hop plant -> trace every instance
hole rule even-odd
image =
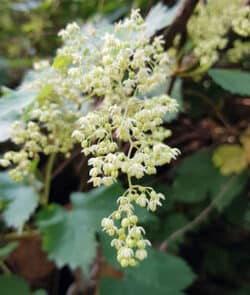
[[[107,217],[104,217],[101,224],[104,231],[112,237],[111,246],[117,250],[117,259],[123,267],[133,266],[147,257],[146,247],[150,245],[150,241],[144,238],[145,230],[139,224],[139,220],[135,213],[136,206],[142,207],[154,212],[165,197],[152,188],[136,184],[136,180],[141,178],[145,175],[156,174],[158,166],[167,164],[179,154],[179,150],[168,146],[165,141],[172,133],[162,127],[163,119],[166,113],[177,111],[177,102],[163,93],[152,96],[153,90],[165,81],[169,72],[169,58],[163,47],[164,42],[162,36],[151,38],[147,32],[145,23],[138,10],[133,10],[130,17],[115,25],[113,32],[101,33],[97,30],[85,32],[74,22],[58,33],[64,41],[64,46],[58,50],[57,55],[51,67],[46,62],[36,66],[37,71],[43,71],[46,67],[46,74],[34,81],[30,87],[38,89],[38,94],[32,108],[28,110],[28,121],[17,122],[13,129],[13,141],[23,147],[20,151],[6,153],[1,165],[8,166],[15,163],[16,167],[10,172],[16,180],[20,179],[24,173],[30,173],[30,162],[42,152],[47,155],[61,153],[68,156],[76,143],[80,143],[84,155],[89,157],[90,173],[90,182],[95,186],[103,185],[108,186],[115,182],[121,174],[126,175],[128,188],[117,200],[118,208]],[[87,103],[88,108],[87,112],[82,111]]]

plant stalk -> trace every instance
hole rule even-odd
[[[56,155],[55,153],[54,153],[50,155],[47,165],[45,177],[44,189],[44,193],[42,199],[41,198],[41,203],[43,206],[47,205],[49,201],[49,197],[51,185],[51,180],[53,167]]]
[[[165,240],[161,243],[160,248],[159,246],[160,251],[166,251],[168,247],[169,243],[174,241],[186,234],[188,232],[194,229],[197,225],[201,224],[204,220],[206,220],[208,216],[215,207],[218,201],[222,199],[223,199],[226,194],[231,188],[236,178],[236,176],[232,176],[222,189],[220,191],[218,194],[206,208],[197,216],[189,223],[185,225],[181,228],[174,232]]]

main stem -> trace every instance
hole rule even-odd
[[[56,155],[55,153],[54,153],[50,155],[47,165],[45,177],[44,190],[44,194],[41,200],[42,205],[47,205],[49,200],[49,196],[51,184],[51,180],[52,172],[53,167]]]

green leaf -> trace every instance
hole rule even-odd
[[[160,252],[152,248],[149,251],[149,257],[144,261],[136,268],[126,269],[127,276],[135,279],[139,282],[146,283],[147,285],[147,281],[151,281],[150,286],[151,287],[156,290],[158,289],[164,291],[165,294],[171,291],[180,291],[186,288],[193,281],[195,276],[190,268],[184,260],[178,257]]]
[[[101,187],[97,188],[85,193],[76,192],[71,194],[71,201],[74,207],[75,208],[86,211],[86,215],[87,213],[94,224],[99,224],[104,216],[111,213],[116,207],[116,202],[118,197],[122,194],[124,190],[121,184],[118,182],[113,185],[109,187]],[[89,213],[91,210],[91,214]]]
[[[16,115],[12,113],[5,117],[0,117],[0,124],[1,128],[0,135],[0,142],[3,142],[9,139],[11,134],[11,127],[13,123],[17,118],[17,116]]]
[[[30,295],[31,293],[29,289],[28,285],[25,280],[17,276],[13,275],[1,275],[0,278],[0,288],[1,294],[6,295]]]
[[[39,198],[37,194],[33,188],[24,184],[18,184],[11,180],[7,173],[0,173],[0,201],[5,204],[3,214],[3,218],[7,226],[17,228],[15,229],[21,230],[30,217],[34,212],[38,205]]]
[[[42,234],[42,239],[43,249],[47,252],[50,259],[55,261],[59,267],[67,265],[74,269],[81,266],[87,274],[88,269],[96,254],[96,240],[95,236],[97,232],[101,230],[101,222],[102,218],[109,215],[116,209],[117,203],[117,199],[124,191],[121,184],[117,183],[112,186],[97,188],[85,193],[74,193],[70,196],[73,207],[72,211],[67,211],[63,208],[57,205],[51,205],[39,212],[37,219],[37,224]],[[149,213],[140,214],[141,222],[151,221],[155,218]]]
[[[47,295],[47,292],[44,290],[41,289],[37,290],[33,292],[32,291],[32,295]]]
[[[45,225],[39,215],[40,221],[37,222],[42,234],[42,242],[43,248],[48,254],[48,258],[56,262],[57,266],[60,267],[67,265],[73,269],[81,266],[86,272],[95,255],[96,247],[96,243],[94,235],[95,229],[89,222],[88,218],[82,210],[77,209],[69,212],[64,211],[63,214],[57,210],[51,216],[54,221]],[[39,224],[42,221],[43,225]]]
[[[32,291],[32,295],[47,295],[47,292],[44,290],[41,289],[37,290],[33,292]]]
[[[22,110],[30,104],[32,103],[32,102],[35,98],[37,92],[35,90],[19,89],[18,90],[7,92],[9,93],[5,95],[0,98],[0,124],[1,128],[0,135],[0,142],[7,140],[10,136],[11,128],[11,124],[21,116],[21,114]]]
[[[235,197],[239,196],[240,194],[246,186],[248,179],[248,175],[245,173],[241,173],[241,174],[229,177],[225,177],[224,179],[221,179],[221,183],[217,186],[211,188],[211,195],[213,198],[217,196],[222,192],[221,198],[217,199],[215,203],[216,208],[220,211],[221,211],[226,207],[233,201]]]
[[[166,197],[173,198],[174,200],[189,203],[199,202],[207,198],[214,199],[228,182],[230,182],[231,177],[221,175],[218,169],[213,164],[211,159],[212,155],[210,151],[208,150],[198,152],[184,159],[179,165],[176,170],[173,185],[169,189]],[[246,173],[241,173],[235,177],[234,181],[230,185],[223,195],[216,204],[217,209],[221,210],[229,204],[244,188],[246,184],[247,178]]]
[[[12,112],[19,113],[20,113],[22,109],[28,106],[34,100],[37,93],[37,91],[28,89],[24,89],[20,89],[11,91],[6,95],[0,98],[0,118]]]
[[[117,269],[121,269],[122,268],[120,264],[118,263],[117,258],[117,252],[114,247],[111,247],[110,243],[110,239],[105,233],[101,233],[99,234],[102,250],[102,252],[105,258],[106,262],[107,262],[112,265]]]
[[[164,234],[163,238],[169,237],[172,233],[186,225],[189,221],[184,214],[178,213],[173,213],[169,215],[168,215],[166,219],[164,221],[164,228],[163,230]],[[183,240],[183,236],[181,236],[173,242],[170,242],[171,249],[175,249],[176,251],[176,248],[181,241]]]
[[[8,257],[10,253],[16,249],[18,245],[18,243],[16,242],[13,242],[9,243],[6,245],[0,248],[0,259],[4,259]]]
[[[52,260],[54,260],[59,267],[67,265],[74,269],[77,267],[82,267],[87,274],[88,272],[88,268],[95,256],[96,250],[96,241],[95,236],[96,232],[100,230],[101,219],[112,212],[116,206],[116,200],[123,191],[122,186],[118,183],[108,188],[104,187],[94,189],[86,193],[72,193],[71,198],[73,208],[70,212],[58,206],[52,205],[40,212],[38,216],[37,224],[41,231],[43,248],[48,253],[48,257]]]
[[[213,157],[213,161],[216,167],[220,169],[221,174],[225,175],[229,175],[233,173],[237,173],[238,174],[242,172],[247,166],[248,164],[244,149],[239,145],[235,144],[224,144],[220,146],[214,151]]]
[[[39,289],[31,293],[28,283],[22,278],[15,275],[0,275],[0,289],[1,295],[45,295],[48,293],[44,290]]]
[[[106,188],[107,187],[102,187],[94,189],[86,193],[75,193],[71,194],[71,201],[75,208],[77,208],[88,211],[91,211],[91,215],[89,214],[89,218],[95,226],[99,228],[102,218],[110,214],[116,209],[117,205],[117,197],[123,194],[124,190],[119,182],[110,187]],[[145,209],[137,206],[135,208],[135,214],[138,216],[140,223],[151,222],[156,221],[157,217]]]
[[[249,207],[249,202],[244,193],[240,197],[232,201],[232,202],[228,208],[226,208],[224,215],[229,223],[248,229],[250,229],[250,214],[249,215],[248,223],[246,218],[248,213],[250,213]]]
[[[137,267],[125,270],[125,278],[121,281],[109,279],[103,279],[101,283],[101,295],[114,295],[118,294],[120,295],[135,294],[139,293],[147,295],[155,294],[156,295],[166,295],[164,294],[178,295],[185,294],[181,292],[191,284],[195,277],[192,271],[185,261],[178,257],[162,253],[153,249],[149,250],[149,257]]]
[[[198,202],[205,199],[210,188],[217,184],[218,180],[221,176],[218,170],[214,166],[211,160],[211,153],[207,151],[201,151],[203,152],[198,152],[182,160],[175,172],[174,182],[169,192],[169,198],[173,198],[176,200],[185,202],[190,203],[194,202]]]
[[[232,93],[242,95],[250,95],[250,74],[246,72],[239,70],[227,70],[213,69],[208,72],[212,79],[219,85],[224,89]]]
[[[168,235],[169,235],[176,230],[188,223],[188,219],[186,218],[184,214],[178,213],[174,213],[168,216],[167,217],[164,224],[164,232]]]

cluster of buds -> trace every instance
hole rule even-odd
[[[142,237],[146,233],[143,227],[138,225],[138,218],[134,212],[135,206],[145,207],[149,210],[154,212],[158,206],[161,206],[161,201],[165,197],[160,193],[156,193],[152,188],[136,185],[132,185],[118,200],[119,208],[108,217],[103,219],[101,224],[104,231],[113,238],[110,245],[117,250],[117,259],[123,267],[131,266],[135,266],[139,261],[144,260],[147,256],[146,246],[150,246],[150,242]]]
[[[231,1],[225,0],[209,0],[206,4],[200,3],[197,6],[197,13],[192,16],[188,24],[188,31],[194,46],[194,53],[199,60],[201,65],[204,69],[208,69],[212,64],[218,60],[220,51],[226,48],[228,43],[226,35],[232,30],[241,37],[248,37],[250,34],[250,8],[246,6],[242,0],[235,0]]]
[[[168,55],[164,49],[162,36],[151,38],[147,31],[145,23],[138,10],[133,10],[130,17],[115,25],[113,32],[103,34],[93,31],[88,33],[83,31],[76,23],[70,24],[59,33],[65,44],[59,49],[52,66],[45,62],[37,66],[36,78],[28,85],[39,92],[34,102],[27,109],[22,123],[14,128],[19,131],[13,135],[13,141],[22,147],[19,152],[11,152],[6,154],[0,164],[6,167],[13,164],[17,166],[11,172],[16,180],[20,180],[23,173],[28,173],[33,160],[38,159],[41,153],[47,155],[60,153],[68,156],[76,143],[80,143],[84,155],[89,157],[90,173],[90,180],[94,186],[109,185],[116,181],[120,174],[125,174],[128,179],[128,189],[118,200],[118,209],[102,221],[102,227],[107,234],[113,237],[111,245],[117,249],[117,258],[122,266],[133,266],[147,257],[146,246],[151,243],[143,238],[144,230],[140,225],[134,209],[136,205],[154,212],[164,196],[155,192],[152,188],[137,186],[132,181],[157,172],[157,167],[168,163],[179,154],[178,149],[169,147],[164,141],[172,134],[162,126],[165,114],[177,111],[177,103],[163,92],[153,96],[152,92],[166,80],[170,67]]]
[[[117,178],[120,172],[128,175],[128,177],[142,178],[146,174],[155,174],[157,166],[166,164],[177,157],[179,152],[177,148],[172,148],[165,144],[164,140],[170,136],[171,132],[161,127],[162,121],[162,117],[168,112],[176,111],[177,106],[176,101],[165,95],[161,95],[153,98],[143,100],[130,97],[126,103],[121,102],[119,106],[103,105],[100,109],[90,113],[83,117],[78,121],[78,128],[73,133],[73,137],[80,142],[85,155],[91,155],[94,157],[89,159],[89,164],[93,167],[90,171],[91,180],[95,186],[112,184]],[[129,145],[129,152],[121,151],[127,141]]]
[[[11,140],[21,149],[7,152],[0,161],[0,165],[4,167],[11,167],[10,176],[16,181],[22,181],[23,177],[31,173],[35,162],[39,161],[41,153],[48,155],[55,154],[61,154],[68,157],[72,149],[76,142],[71,136],[75,126],[77,119],[79,119],[79,112],[77,112],[78,104],[75,93],[72,89],[66,92],[64,87],[71,89],[66,84],[61,75],[50,67],[48,61],[45,61],[34,65],[35,70],[33,75],[38,78],[23,84],[21,88],[35,90],[37,93],[33,102],[24,112],[24,116],[20,120],[13,123],[12,128]],[[63,99],[65,93],[68,94],[67,99]]]
[[[160,85],[166,79],[169,67],[169,60],[166,52],[164,52],[162,37],[157,37],[152,40],[147,36],[144,23],[137,11],[133,11],[131,17],[116,25],[115,32],[104,35],[100,41],[102,45],[91,64],[86,61],[93,59],[93,53],[83,48],[81,52],[71,53],[70,57],[73,61],[73,65],[70,69],[68,75],[73,75],[79,86],[80,90],[87,94],[89,98],[94,97],[101,97],[101,101],[96,109],[81,117],[78,121],[78,127],[73,131],[73,136],[81,145],[83,153],[87,156],[92,156],[89,160],[91,181],[94,186],[111,185],[122,174],[127,175],[129,188],[118,200],[118,209],[102,221],[103,230],[109,235],[114,237],[111,243],[117,250],[117,258],[122,266],[133,266],[139,261],[147,257],[146,246],[151,243],[143,239],[144,229],[136,223],[139,222],[134,210],[134,205],[146,208],[147,210],[154,211],[159,207],[164,196],[155,192],[152,188],[140,187],[132,184],[132,179],[139,179],[146,175],[157,173],[157,167],[168,163],[179,154],[178,149],[169,147],[164,141],[171,135],[170,131],[162,127],[163,119],[166,113],[175,112],[177,108],[177,102],[164,94],[154,96],[148,95],[155,87]],[[83,51],[87,59],[83,61],[80,56]]]

